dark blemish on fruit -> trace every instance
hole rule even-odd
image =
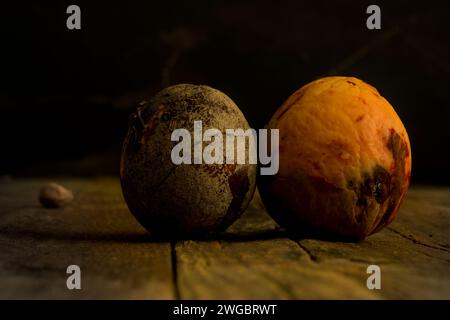
[[[144,141],[148,139],[154,133],[155,129],[159,123],[160,118],[162,117],[165,112],[166,107],[162,104],[160,104],[147,122],[143,133],[143,137]]]
[[[388,205],[383,217],[373,232],[373,233],[379,230],[392,220],[397,212],[396,210],[404,190],[405,184],[408,178],[405,172],[405,160],[408,153],[408,147],[406,141],[393,129],[389,129],[390,135],[386,146],[392,153],[395,165],[391,174],[392,177],[390,185],[390,191],[388,199]]]
[[[305,92],[301,91],[299,92],[294,94],[295,96],[295,97],[294,101],[287,106],[285,108],[277,118],[277,121],[281,119],[284,114],[294,105],[303,97],[304,93]]]
[[[230,173],[234,173],[235,169],[236,171],[236,166],[238,165],[234,164],[225,164],[223,168],[225,172]]]
[[[163,121],[167,121],[170,120],[171,116],[169,113],[164,113],[161,118]]]
[[[348,80],[346,82],[354,86],[355,86],[357,85],[353,82]]]
[[[248,177],[247,168],[243,168],[236,171],[228,177],[228,184],[233,198],[227,210],[227,212],[221,223],[220,228],[225,228],[232,223],[235,219],[241,212],[244,208],[241,207],[250,188],[250,182]]]
[[[354,191],[356,196],[356,205],[358,208],[358,214],[354,215],[358,222],[363,220],[361,220],[367,212],[369,208],[375,201],[380,204],[382,204],[388,199],[390,191],[390,186],[392,177],[388,171],[380,165],[376,165],[371,171],[366,173],[363,177],[363,181],[360,183],[355,183],[353,179],[350,179],[347,184],[347,188]]]
[[[196,169],[197,168],[198,168],[202,170],[212,177],[216,178],[223,173],[222,172],[222,166],[213,164],[209,165],[210,164],[204,164],[200,165],[194,165]]]
[[[409,149],[406,147],[405,150],[405,158],[408,158],[410,155]],[[406,146],[406,142],[404,142],[405,144]]]
[[[391,152],[396,163],[398,164],[401,159],[403,164],[402,166],[404,169],[404,160],[407,155],[409,153],[406,142],[404,140],[394,129],[390,129],[390,136],[387,143],[387,147]],[[401,167],[397,165],[396,167]]]
[[[390,189],[390,183],[391,177],[387,170],[382,167],[377,165],[374,169],[371,175],[368,175],[364,181],[362,188],[363,193],[366,197],[370,197],[375,199],[380,204],[384,202],[388,198]]]
[[[228,178],[228,182],[233,198],[233,200],[239,197],[244,197],[247,192],[249,188],[249,181],[247,173],[247,170],[244,168],[235,172]]]
[[[348,180],[347,185],[348,188],[353,189],[354,185],[355,187],[355,181],[353,179],[349,179],[351,180]]]
[[[364,181],[363,189],[365,195],[369,197],[373,197],[377,202],[381,204],[388,198],[390,190],[391,176],[388,171],[381,166],[378,165],[377,164],[373,170],[371,175],[366,177]]]
[[[206,173],[210,176],[216,178],[223,175],[228,175],[233,173],[236,169],[236,164],[226,164],[222,165],[216,164],[192,164],[192,165],[194,169],[202,171]]]
[[[313,163],[312,161],[313,168],[317,170],[321,170],[321,167],[319,163],[315,161]]]
[[[361,115],[357,117],[356,122],[359,122],[363,120],[364,116],[365,115]]]
[[[367,106],[368,104],[366,100],[364,98],[360,97],[357,99],[362,103]]]
[[[342,189],[320,177],[310,176],[308,177],[311,183],[315,188],[318,192],[324,192],[328,193],[333,192],[340,192],[343,190]]]
[[[291,104],[285,108],[277,118],[277,120],[280,120],[285,113],[291,108],[294,103]]]

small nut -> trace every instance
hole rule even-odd
[[[39,193],[39,200],[41,204],[45,207],[50,208],[57,208],[65,206],[72,201],[74,197],[72,192],[62,186],[55,183],[49,183],[42,188]]]

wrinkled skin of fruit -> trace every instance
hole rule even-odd
[[[123,194],[129,209],[141,224],[152,233],[166,235],[176,235],[223,231],[237,219],[246,208],[253,195],[256,184],[256,165],[242,164],[186,164],[176,165],[172,163],[171,156],[172,147],[179,142],[171,142],[171,135],[174,129],[185,128],[191,132],[193,153],[194,121],[203,121],[203,132],[210,128],[217,128],[224,134],[226,129],[249,128],[247,121],[239,109],[230,98],[218,90],[205,86],[182,84],[166,88],[147,103],[143,103],[131,117],[128,131],[123,146],[120,170],[120,175]],[[203,148],[210,143],[203,142]]]
[[[411,169],[411,155],[410,144],[407,133],[401,121],[391,105],[371,86],[358,79],[350,77],[328,77],[311,82],[297,91],[276,111],[269,124],[268,128],[278,128],[280,136],[279,155],[280,167],[277,176],[259,176],[258,186],[264,202],[273,218],[281,225],[292,231],[302,233],[312,233],[320,236],[358,240],[378,231],[393,221],[396,216],[409,184]]]

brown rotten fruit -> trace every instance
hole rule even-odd
[[[226,129],[248,129],[249,125],[241,112],[231,99],[221,92],[210,87],[184,84],[167,87],[148,102],[142,104],[132,116],[123,146],[120,170],[121,185],[126,202],[130,210],[140,223],[151,232],[167,235],[222,231],[238,218],[248,205],[253,195],[256,184],[256,165],[242,164],[185,164],[175,165],[171,158],[172,149],[178,142],[171,142],[171,135],[174,129],[184,128],[188,130],[193,138],[194,121],[202,121],[203,131],[213,127],[224,133]]]
[[[358,79],[350,77],[326,77],[310,83],[295,92],[276,112],[267,127],[279,129],[280,138],[279,147],[279,156],[280,166],[278,174],[274,176],[261,176],[258,183],[264,202],[274,219],[289,230],[354,239],[361,239],[380,230],[394,220],[408,188],[411,170],[411,156],[410,145],[407,133],[401,121],[391,105],[371,86]]]

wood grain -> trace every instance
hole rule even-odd
[[[172,278],[170,243],[151,242],[147,233],[134,219],[129,213],[121,196],[120,187],[116,179],[101,179],[81,180],[65,179],[57,181],[74,190],[75,199],[71,205],[62,209],[46,209],[41,207],[37,201],[38,190],[46,182],[42,180],[15,181],[0,186],[0,277],[0,298],[17,298],[22,299],[39,298],[84,299],[88,298],[155,299],[174,299],[174,290]],[[68,290],[66,286],[66,267],[72,264],[79,265],[82,271],[82,290]]]
[[[189,239],[171,243],[153,238],[139,225],[128,211],[122,198],[119,183],[115,178],[101,178],[79,179],[68,178],[55,181],[73,190],[76,198],[68,207],[61,209],[44,209],[37,203],[37,194],[41,186],[52,179],[23,179],[0,182],[0,298],[65,299],[114,298],[168,299],[371,299],[450,298],[450,188],[424,187],[412,187],[397,219],[391,226],[359,243],[329,241],[291,236],[274,222],[265,211],[258,194],[242,217],[224,233],[195,239]],[[66,285],[66,266],[76,264],[82,268],[82,290],[67,290]],[[380,265],[382,275],[382,290],[367,290],[367,267],[372,264]]]
[[[257,196],[242,219],[232,226],[229,233],[234,234],[223,241],[196,242],[188,241],[179,243],[176,248],[178,277],[182,298],[197,299],[212,297],[216,299],[232,299],[236,297],[246,299],[391,299],[450,299],[450,252],[446,248],[446,240],[450,230],[449,224],[450,212],[446,206],[450,193],[448,189],[440,190],[419,188],[411,191],[410,199],[403,208],[399,219],[390,227],[359,243],[326,241],[314,239],[285,239],[289,236],[264,213]],[[382,290],[368,290],[366,284],[367,276],[367,267],[373,264],[380,266],[382,274]],[[431,239],[423,243],[417,240],[430,232],[440,243],[434,243]],[[421,193],[427,195],[427,201],[421,201]],[[273,239],[263,240],[269,236]],[[249,238],[247,242],[243,234]]]

